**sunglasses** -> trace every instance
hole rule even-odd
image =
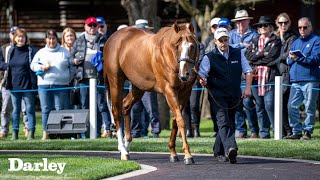
[[[87,25],[90,27],[95,27],[93,28],[97,27],[97,24],[91,23]]]
[[[309,27],[307,26],[300,26],[298,27],[300,31],[300,29],[303,29],[305,30]]]
[[[100,26],[97,27],[99,28],[104,28],[105,26],[104,25],[100,25]]]
[[[258,28],[267,27],[270,25],[268,24],[262,24],[257,26]]]
[[[218,28],[218,25],[215,24],[210,27],[214,28]]]
[[[286,25],[290,22],[289,21],[285,21],[283,22],[277,22],[281,25],[282,24]]]

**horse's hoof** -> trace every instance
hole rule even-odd
[[[125,160],[126,161],[130,159],[129,155],[128,154],[126,155],[121,155],[121,160]]]
[[[189,158],[184,158],[184,163],[185,165],[189,165],[195,163],[194,159],[191,157],[187,157]]]
[[[179,161],[178,156],[170,156],[169,160],[170,158],[170,162],[178,162]]]

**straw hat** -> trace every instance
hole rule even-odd
[[[241,20],[249,19],[253,19],[253,17],[249,17],[248,12],[245,10],[240,10],[238,11],[237,11],[234,19],[231,19],[231,22],[235,22]]]

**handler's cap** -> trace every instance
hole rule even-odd
[[[229,33],[227,29],[225,28],[219,28],[215,31],[214,36],[214,38],[217,40],[224,36],[229,37]]]

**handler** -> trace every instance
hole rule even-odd
[[[218,28],[214,34],[214,40],[216,48],[204,56],[199,68],[200,82],[202,86],[207,86],[209,93],[214,100],[213,107],[219,130],[213,147],[214,155],[220,161],[229,162],[233,164],[237,162],[236,158],[237,154],[237,145],[235,139],[235,116],[236,106],[241,102],[241,98],[246,98],[251,96],[252,69],[249,65],[243,53],[239,49],[229,46],[229,34],[227,29],[223,28]],[[240,87],[241,81],[241,76],[242,72],[245,74],[246,86],[245,90],[242,95]]]

